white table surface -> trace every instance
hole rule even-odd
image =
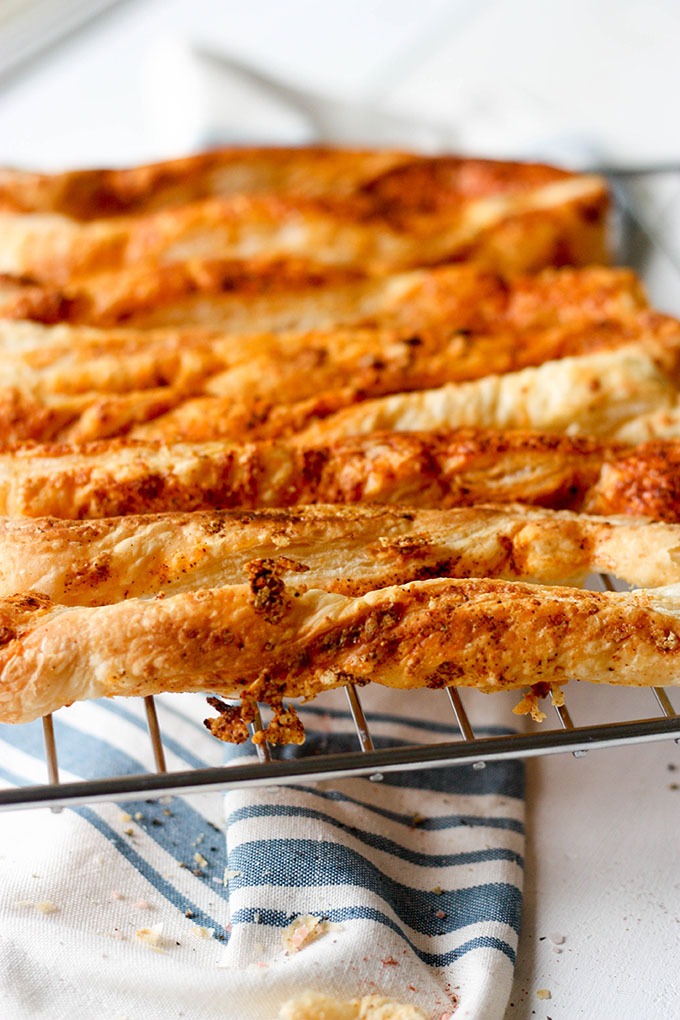
[[[308,87],[445,121],[462,149],[490,155],[529,155],[553,152],[577,160],[585,153],[611,161],[680,160],[680,122],[675,109],[680,90],[680,5],[674,0],[574,0],[560,5],[531,0],[509,3],[462,0],[345,0],[341,3],[263,0],[127,0],[0,85],[0,163],[47,168],[128,163],[178,154],[190,143],[186,122],[152,122],[148,97],[148,55],[159,38],[168,34],[223,49]],[[660,1020],[680,1015],[678,963],[680,944],[680,748],[671,742],[589,753],[583,760],[564,754],[528,762],[528,843],[524,915],[515,986],[506,1020],[612,1020]],[[651,693],[580,689],[569,700],[575,721],[652,715]],[[680,174],[638,193],[650,222],[663,226],[668,250],[680,254]],[[652,297],[663,307],[680,314],[680,294],[674,269],[661,257],[649,268]],[[550,1000],[536,998],[537,989],[550,989]]]

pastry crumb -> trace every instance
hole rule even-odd
[[[136,930],[135,936],[150,949],[155,952],[164,953],[165,949],[166,941],[163,935],[163,925],[160,923],[149,927],[140,928]]]
[[[155,909],[155,905],[146,899],[141,899],[136,902],[133,905],[136,909],[141,910],[151,910]]]
[[[60,908],[57,904],[50,900],[41,900],[37,901],[29,900],[18,900],[15,904],[16,907],[26,909],[31,908],[35,909],[41,913],[47,915],[58,912]]]
[[[360,999],[341,1001],[322,993],[309,991],[283,1004],[279,1012],[278,1020],[317,1020],[321,1017],[325,1020],[427,1020],[426,1014],[418,1007],[376,995],[370,995]]]
[[[552,997],[550,990],[545,988],[541,988],[536,991],[536,997],[541,1000],[550,1000]]]
[[[35,903],[35,906],[38,911],[43,914],[50,914],[58,912],[60,908],[52,900],[42,900]]]
[[[540,709],[538,697],[532,692],[528,692],[512,710],[514,715],[529,715],[533,721],[539,723],[545,720],[547,714]]]
[[[328,925],[318,917],[309,914],[296,917],[282,933],[282,938],[284,949],[287,955],[292,955],[298,952],[326,933]]]

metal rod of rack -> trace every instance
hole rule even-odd
[[[369,752],[374,750],[374,744],[360,699],[355,684],[349,684],[345,689],[350,711],[355,727],[360,746],[362,752]]]
[[[457,724],[463,740],[467,742],[473,741],[475,737],[474,731],[468,717],[459,692],[456,688],[449,687],[446,690],[450,704],[453,710]]]
[[[454,688],[447,688],[447,692],[449,703],[453,710],[456,721],[462,737],[463,741],[467,743],[474,742],[476,738],[468,716],[463,704],[459,691]],[[473,763],[473,768],[478,770],[485,768],[485,762],[481,759]]]
[[[667,692],[663,688],[653,687],[653,692],[657,702],[665,717],[670,719],[677,718],[677,714],[674,709],[671,703]]]
[[[167,772],[167,767],[155,702],[153,696],[148,696],[144,698],[144,703],[147,725],[151,741],[157,773],[163,773]]]
[[[563,730],[566,731],[573,731],[575,728],[571,715],[565,702],[564,701],[560,704],[553,705]],[[574,757],[582,757],[588,752],[583,749],[574,750],[573,752]]]
[[[52,714],[48,714],[42,718],[43,734],[48,779],[51,784],[59,785],[59,774],[58,759],[53,720]]]
[[[406,767],[417,769],[540,756],[546,754],[649,742],[672,738],[680,739],[680,717],[674,716],[578,727],[566,731],[550,730],[476,738],[471,742],[459,741],[325,755],[315,757],[252,763],[161,774],[149,773],[67,783],[0,790],[0,810],[39,806],[73,806],[107,800],[123,801],[147,797],[229,790],[247,785],[262,785],[344,778],[400,770]]]

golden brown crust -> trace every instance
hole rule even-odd
[[[450,156],[425,157],[406,152],[310,147],[298,148],[224,148],[179,159],[115,170],[102,169],[45,174],[6,169],[0,170],[0,208],[20,212],[54,212],[82,221],[126,213],[139,214],[186,204],[210,197],[243,193],[270,194],[308,198],[354,198],[384,216],[395,216],[402,209],[424,213],[438,212],[462,199],[523,192],[572,178],[573,174],[548,165]]]
[[[621,513],[638,516],[643,516],[663,521],[680,521],[680,444],[676,441],[656,441],[634,448],[614,461],[604,465],[598,482],[589,493],[585,504],[589,512],[609,514]]]
[[[49,324],[61,322],[107,327],[124,324],[143,327],[188,325],[259,330],[274,322],[274,328],[291,328],[297,324],[296,304],[306,297],[308,315],[314,316],[320,291],[330,290],[330,309],[325,311],[322,326],[335,324],[336,306],[349,310],[352,302],[363,296],[363,291],[383,293],[380,283],[360,282],[364,274],[344,267],[325,266],[298,259],[265,258],[244,260],[199,260],[160,267],[147,265],[66,284],[62,289],[49,285],[42,286],[30,278],[0,276],[0,313],[4,318],[28,319]],[[252,325],[248,312],[252,305],[263,321],[258,325],[257,313]]]
[[[327,345],[323,357],[335,357],[356,335],[378,343],[383,335],[389,339],[419,324],[428,343],[432,331],[438,340],[440,330],[458,332],[470,343],[472,357],[476,345],[493,342],[500,344],[503,358],[511,357],[505,349],[510,337],[514,343],[539,346],[569,353],[606,346],[618,336],[629,341],[641,336],[660,341],[677,334],[677,320],[650,310],[638,279],[628,270],[604,268],[546,270],[532,277],[518,277],[510,281],[474,266],[458,265],[431,269],[359,284],[355,295],[348,291],[346,298],[368,298],[375,307],[361,310],[371,322],[355,326],[334,325],[314,330],[286,331],[279,335],[250,329],[240,334],[189,326],[153,330],[119,327],[101,328],[0,319],[0,351],[38,367],[71,353],[73,365],[109,353],[119,359],[148,350],[159,352],[168,347],[214,344],[222,368],[234,361],[244,361],[269,350],[269,345],[284,345],[289,356],[300,347]],[[395,320],[395,306],[415,304],[421,322]],[[228,281],[237,291],[248,283],[246,277]],[[344,318],[340,307],[337,318]]]
[[[680,648],[680,586],[627,593],[601,593],[571,588],[551,588],[503,581],[436,579],[387,588],[356,598],[312,590],[301,594],[284,586],[271,588],[265,599],[247,585],[197,591],[154,600],[130,600],[95,608],[52,606],[47,599],[30,596],[0,601],[0,720],[25,722],[74,700],[115,694],[139,696],[165,691],[199,690],[279,704],[282,697],[309,697],[335,686],[373,681],[395,688],[473,686],[486,692],[569,680],[640,685],[677,683]]]
[[[181,205],[212,196],[245,192],[286,194],[312,198],[339,194],[345,197],[355,193],[397,167],[415,165],[421,158],[411,154],[391,151],[329,149],[324,147],[268,148],[225,148],[179,159],[115,170],[100,169],[50,174],[34,173],[10,169],[0,170],[0,208],[20,212],[56,212],[82,221],[126,213],[135,214]]]
[[[368,280],[346,270],[291,260],[211,261],[199,260],[179,266],[136,270],[81,282],[61,290],[40,287],[32,281],[0,276],[0,310],[5,317],[51,323],[88,324],[108,328],[122,325],[143,328],[212,328],[244,333],[294,329],[331,329],[349,325],[385,326],[416,331],[426,325],[456,323],[476,333],[486,327],[499,314],[510,329],[536,328],[556,321],[565,324],[621,318],[647,305],[640,282],[630,270],[591,267],[585,270],[545,271],[534,277],[522,277],[513,282],[511,292],[499,278],[471,265],[462,264]]]
[[[587,491],[596,483],[603,462],[625,448],[588,438],[486,430],[459,430],[455,432],[413,433],[388,433],[357,437],[328,444],[307,445],[274,442],[237,446],[218,442],[198,444],[167,444],[127,440],[100,441],[79,447],[49,444],[6,448],[0,455],[0,513],[10,516],[52,516],[79,519],[163,511],[292,506],[317,502],[398,504],[441,508],[493,501],[518,501],[566,509],[579,507]]]
[[[195,394],[180,394],[173,409],[136,427],[133,434],[140,438],[161,438],[172,441],[197,441],[218,438],[246,441],[289,436],[338,411],[375,397],[435,388],[450,383],[468,383],[492,374],[506,375],[553,360],[583,356],[627,346],[639,339],[650,354],[656,350],[669,368],[680,345],[680,326],[672,320],[656,322],[656,329],[644,328],[650,317],[643,312],[637,334],[633,323],[608,322],[575,328],[555,327],[530,331],[477,334],[466,331],[422,330],[415,335],[401,337],[397,331],[365,331],[307,334],[306,343],[271,343],[270,350],[207,378]],[[630,430],[645,419],[635,418],[616,429],[616,437],[628,442]],[[99,437],[76,426],[63,437],[82,441]],[[678,414],[673,409],[653,414],[659,419],[665,414],[667,435],[680,435],[677,425],[671,429],[667,418]],[[622,410],[623,416],[636,411],[629,403]],[[459,419],[448,418],[446,423],[454,426]],[[473,393],[482,387],[469,387]]]
[[[0,174],[1,270],[15,274],[0,281],[0,430],[6,439],[50,440],[53,445],[6,447],[0,454],[0,510],[25,518],[0,522],[0,592],[25,591],[0,603],[0,712],[17,721],[85,695],[195,689],[268,700],[276,709],[283,694],[310,696],[329,686],[375,679],[398,687],[470,684],[485,690],[578,678],[628,683],[675,682],[671,661],[680,641],[677,591],[619,597],[482,580],[424,580],[433,576],[478,573],[514,579],[571,580],[594,566],[642,584],[675,580],[678,543],[673,526],[511,507],[465,508],[491,499],[680,520],[673,444],[638,449],[590,438],[480,430],[479,425],[621,436],[621,423],[641,414],[640,429],[677,409],[679,324],[650,311],[633,274],[596,269],[517,278],[519,271],[602,260],[606,195],[602,181],[542,167],[462,159],[315,150],[232,150],[153,167],[58,176]],[[197,439],[283,436],[303,430],[296,440],[245,444],[117,441],[70,447],[57,442],[128,433]],[[308,508],[317,502],[415,504],[416,508]],[[161,512],[171,516],[68,523],[57,519]],[[65,330],[10,329],[11,318],[75,326]],[[444,261],[475,262],[377,277],[386,270]],[[62,602],[115,602],[91,609],[51,604],[41,590]],[[476,424],[454,433],[395,431]],[[249,507],[236,515],[214,509]]]
[[[589,572],[608,572],[633,585],[664,585],[680,580],[680,527],[618,518],[607,519],[521,506],[483,506],[445,511],[382,507],[319,505],[311,507],[184,514],[138,515],[83,522],[55,519],[0,519],[0,598],[21,591],[42,592],[62,605],[99,605],[123,599],[242,583],[253,578],[281,578],[299,590],[314,588],[356,596],[373,589],[434,577],[495,577],[553,583],[580,583]]]
[[[620,435],[622,422],[629,426],[654,407],[672,410],[677,397],[674,362],[680,352],[678,337],[672,350],[668,345],[659,358],[637,345],[626,345],[611,352],[567,358],[533,367],[426,390],[410,390],[409,383],[430,382],[427,365],[421,362],[421,376],[407,377],[408,344],[403,364],[404,380],[378,371],[371,386],[370,366],[366,375],[368,391],[385,389],[388,395],[366,400],[366,391],[351,386],[323,391],[305,399],[288,401],[283,393],[279,402],[258,398],[256,385],[251,400],[239,400],[240,387],[249,371],[234,372],[237,393],[234,397],[192,396],[198,384],[189,384],[188,391],[172,385],[122,393],[42,393],[30,386],[0,385],[0,430],[8,442],[59,441],[78,443],[130,434],[133,438],[199,442],[220,439],[236,441],[285,438],[298,434],[298,441],[312,445],[376,431],[467,427],[488,428],[523,428],[614,437]],[[314,371],[298,389],[311,388]],[[406,384],[403,392],[392,392],[400,380]],[[449,374],[457,374],[453,363]]]
[[[190,260],[251,257],[300,258],[381,273],[465,259],[506,273],[531,272],[549,265],[586,264],[605,260],[602,238],[607,191],[601,178],[574,176],[519,191],[508,190],[476,198],[458,195],[437,209],[401,208],[397,216],[386,216],[364,201],[306,201],[274,195],[245,194],[199,202],[152,214],[81,223],[57,214],[0,213],[0,272],[60,285],[75,279],[141,265],[163,266]]]
[[[602,320],[618,318],[646,305],[638,279],[629,271],[593,267],[580,274],[576,270],[550,271],[514,282],[510,302],[500,280],[472,265],[456,265],[365,280],[354,271],[295,260],[254,259],[246,262],[200,260],[157,268],[144,267],[71,283],[62,289],[41,287],[32,281],[0,276],[0,314],[9,319],[26,319],[53,325],[60,322],[107,328],[125,326],[144,329],[197,327],[249,334],[265,331],[330,329],[355,325],[389,327],[415,331],[425,327],[464,321],[464,328],[479,332],[497,309],[510,329],[536,328],[555,319],[566,324],[584,322],[596,315]]]
[[[553,361],[504,375],[491,375],[466,383],[446,385],[437,389],[395,394],[359,402],[342,410],[317,408],[312,404],[295,423],[300,443],[328,442],[347,436],[386,430],[398,431],[464,427],[543,430],[547,432],[612,436],[623,423],[655,408],[672,407],[677,398],[678,349],[667,348],[660,357],[640,344],[633,344],[613,350]],[[312,423],[303,428],[305,412]]]
[[[0,455],[0,514],[32,517],[93,518],[131,514],[235,508],[289,507],[296,504],[337,503],[405,504],[426,508],[468,506],[486,502],[521,502],[558,509],[572,509],[605,516],[622,514],[680,523],[680,493],[677,482],[680,447],[677,441],[661,441],[634,448],[586,437],[465,429],[454,432],[384,433],[307,446],[282,442],[233,446],[222,443],[172,444],[117,440],[75,446],[50,444],[6,448]]]
[[[637,339],[650,351],[670,352],[679,346],[680,326],[675,320],[644,309],[635,279],[625,272],[602,269],[552,271],[508,284],[498,277],[467,266],[422,274],[436,290],[449,289],[430,314],[426,307],[418,332],[402,327],[349,327],[315,331],[242,335],[192,329],[142,331],[0,322],[0,419],[6,441],[83,441],[121,434],[136,422],[145,422],[167,408],[175,409],[137,434],[195,441],[219,436],[238,440],[276,437],[293,432],[320,416],[375,395],[440,386],[443,382],[472,380],[493,372],[509,372],[555,358],[619,347]],[[446,322],[427,322],[441,313],[446,313]],[[162,388],[165,393],[149,394],[143,391]],[[287,412],[278,407],[299,403]]]

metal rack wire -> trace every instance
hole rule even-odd
[[[566,703],[553,706],[558,724],[552,727],[545,723],[533,731],[487,736],[476,733],[459,690],[450,687],[444,693],[452,716],[450,741],[376,749],[356,686],[347,686],[346,696],[358,743],[358,751],[310,756],[296,759],[277,759],[266,741],[255,745],[258,759],[244,764],[168,772],[160,725],[153,696],[144,699],[146,721],[156,772],[60,783],[57,743],[51,714],[42,719],[47,783],[0,790],[0,810],[48,806],[57,811],[64,807],[111,800],[120,801],[177,794],[195,794],[247,786],[310,781],[366,775],[378,782],[386,772],[461,764],[483,769],[487,762],[565,752],[581,757],[592,749],[667,740],[680,744],[680,718],[664,688],[649,688],[654,708],[648,717],[627,721],[575,725]],[[612,170],[609,176],[618,216],[615,226],[615,243],[623,261],[644,273],[650,249],[668,264],[663,267],[680,286],[680,264],[650,228],[626,189],[626,179],[657,173],[680,173],[680,168],[673,166],[631,170],[626,174]],[[251,735],[264,729],[258,708],[250,725]],[[608,576],[600,575],[603,588],[614,592],[615,586]]]

